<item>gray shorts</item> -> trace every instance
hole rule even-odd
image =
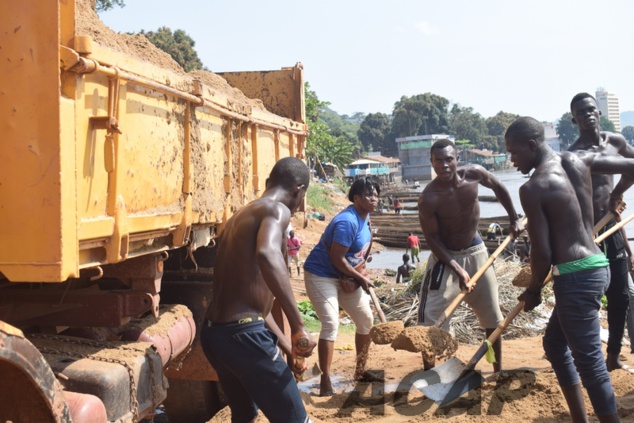
[[[428,260],[421,288],[418,315],[418,325],[433,326],[438,318],[461,291],[457,275],[449,269],[432,254]],[[464,300],[473,310],[483,328],[492,329],[505,319],[500,310],[498,296],[498,286],[495,271],[491,265],[477,282],[473,291],[465,296]],[[461,251],[450,251],[453,259],[471,275],[475,274],[480,267],[486,262],[489,256],[487,249],[484,242]],[[440,328],[449,331],[450,319],[447,319]]]

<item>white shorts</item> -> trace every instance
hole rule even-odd
[[[339,279],[321,277],[305,271],[304,276],[306,292],[318,316],[322,326],[319,339],[330,341],[336,341],[339,323],[339,306],[347,313],[356,325],[356,333],[362,335],[368,335],[373,325],[373,315],[370,306],[370,297],[361,287],[351,293],[344,293],[340,287]]]
[[[294,261],[298,267],[300,264],[299,254],[295,255],[288,255],[288,266],[290,266]]]

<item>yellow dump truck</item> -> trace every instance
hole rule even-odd
[[[212,288],[215,237],[233,212],[262,193],[270,169],[279,158],[289,156],[303,157],[306,138],[302,65],[274,71],[229,73],[202,77],[172,70],[106,46],[108,38],[99,40],[79,29],[78,12],[86,13],[83,0],[0,2],[0,351],[0,420],[18,422],[135,422],[152,416],[159,405],[164,403],[171,421],[206,421],[218,408],[217,377],[200,350],[197,334]]]

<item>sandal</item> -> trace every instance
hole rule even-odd
[[[368,383],[375,382],[384,382],[385,380],[384,378],[377,374],[373,372],[369,371],[365,371],[360,377],[355,377],[355,381],[360,382],[364,382]]]

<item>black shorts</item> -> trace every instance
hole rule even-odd
[[[218,374],[220,382],[232,412],[232,422],[248,422],[257,416],[259,407],[271,423],[292,422],[304,423],[308,421],[307,413],[301,399],[295,378],[277,347],[277,336],[265,328],[263,321],[214,325],[204,324],[201,334],[201,343],[207,358]]]

